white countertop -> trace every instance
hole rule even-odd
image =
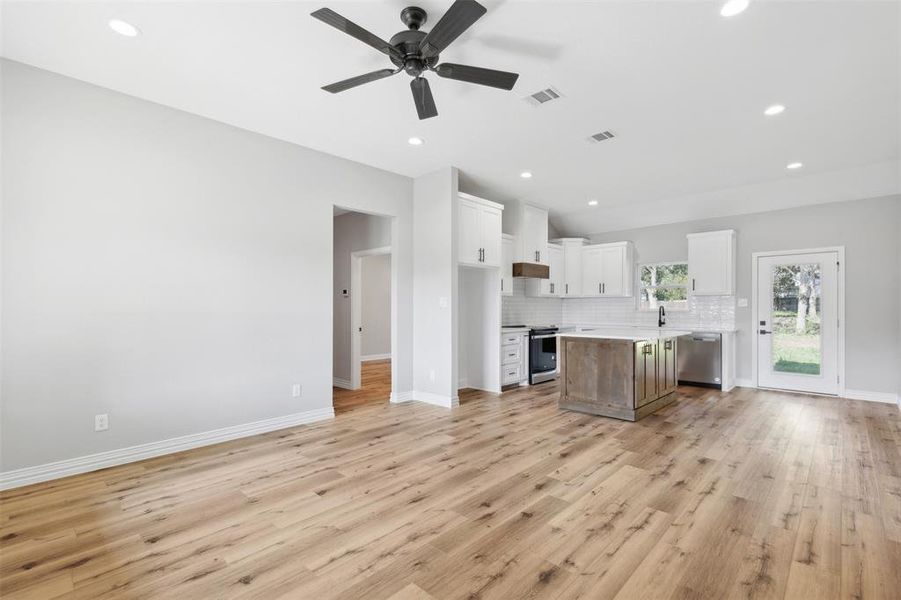
[[[687,333],[737,333],[737,328],[703,327],[675,326],[664,326],[661,330],[668,331],[683,331]],[[580,328],[597,329],[629,329],[656,330],[657,328],[650,325],[622,324],[579,324],[574,327]]]
[[[501,326],[501,333],[528,333],[531,329],[528,327],[511,327]]]
[[[638,328],[634,327],[618,328],[603,328],[597,327],[593,331],[577,333],[562,333],[558,335],[561,337],[571,337],[597,339],[615,339],[635,341],[664,339],[684,335],[691,335],[691,331],[685,330],[650,328]]]

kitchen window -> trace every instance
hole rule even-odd
[[[670,262],[666,263],[645,264],[640,266],[640,304],[639,309],[645,311],[657,311],[661,305],[667,310],[688,310],[688,267],[687,262]]]

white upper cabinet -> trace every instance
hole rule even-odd
[[[563,245],[563,257],[564,263],[562,285],[562,297],[566,298],[571,297],[578,297],[582,295],[582,260],[583,248],[587,241],[582,238],[565,238],[555,241]]]
[[[632,246],[630,242],[620,242],[615,243],[584,246],[582,253],[582,286],[581,295],[585,297],[629,297],[633,295],[633,287],[634,263]]]
[[[549,279],[527,279],[525,292],[527,296],[563,297],[564,293],[564,275],[565,271],[564,252],[563,246],[554,244],[547,244],[547,260],[549,267]]]
[[[512,270],[514,250],[514,240],[513,236],[507,234],[503,234],[501,244],[502,249],[501,254],[502,257],[501,262],[500,276],[501,282],[501,294],[505,296],[513,296],[513,283]]]
[[[502,258],[502,205],[475,197],[467,194],[460,193],[458,199],[458,263],[467,265],[485,267],[500,267]]]
[[[549,265],[549,258],[547,250],[548,240],[548,210],[525,204],[522,208],[522,223],[519,238],[521,246],[521,262],[536,263]]]
[[[735,295],[735,264],[736,238],[734,230],[722,230],[688,235],[688,255],[689,289],[691,294],[699,296],[704,295]]]

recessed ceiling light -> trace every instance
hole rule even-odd
[[[597,206],[598,204],[598,200],[594,199],[588,201],[588,205],[591,206]]]
[[[787,170],[788,169],[793,170],[798,169],[803,167],[803,163],[799,162],[793,162],[786,165]]]
[[[785,111],[785,106],[780,104],[776,104],[770,106],[765,109],[764,114],[768,116],[772,116],[777,115]]]
[[[520,177],[526,179],[532,178],[532,173],[528,171],[524,171],[520,173]]]
[[[116,19],[111,19],[108,23],[109,27],[115,32],[127,37],[136,37],[140,32],[136,26],[122,20]]]
[[[749,0],[728,0],[721,8],[720,14],[725,17],[731,17],[741,13],[749,6]]]
[[[418,146],[423,145],[424,141],[422,138],[416,137],[410,137],[408,140],[408,144],[415,146]]]

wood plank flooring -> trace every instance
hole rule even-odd
[[[333,406],[336,413],[342,413],[364,405],[377,404],[385,404],[389,402],[391,391],[391,360],[387,359],[361,362],[361,390],[349,390],[337,387],[333,387]]]
[[[901,590],[901,419],[896,406],[740,389],[729,393],[681,387],[679,401],[637,424],[557,410],[555,382],[495,395],[472,394],[454,411],[416,403],[367,405],[327,421],[2,493],[0,511],[0,594],[5,598],[241,598],[409,600],[551,598],[630,599],[709,598],[900,598]]]

